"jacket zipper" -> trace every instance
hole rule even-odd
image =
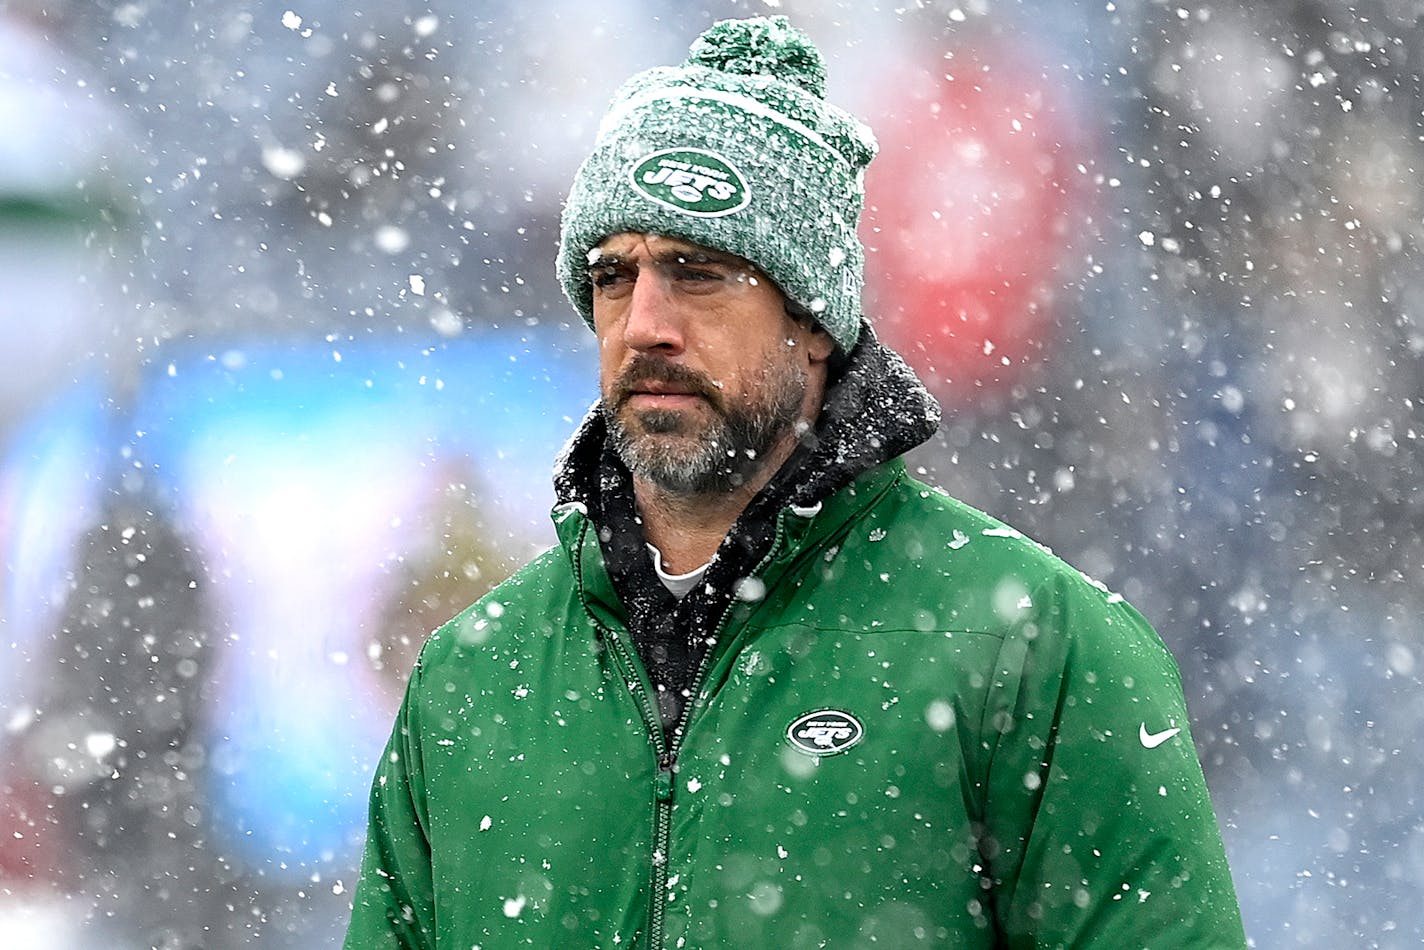
[[[654,852],[652,856],[652,889],[649,925],[649,947],[655,950],[661,946],[663,937],[670,842],[671,811],[673,796],[673,771],[676,753],[666,752],[660,756],[655,781],[655,795],[656,803]]]
[[[649,950],[661,950],[667,899],[671,814],[674,796],[674,776],[678,752],[703,681],[709,668],[713,650],[709,648],[703,655],[691,684],[689,700],[683,707],[671,744],[663,733],[660,714],[636,672],[635,661],[624,645],[621,636],[609,636],[624,668],[625,681],[638,700],[657,759],[657,770],[654,780],[655,815],[651,881],[652,887],[648,939]],[[784,513],[778,515],[776,531],[769,551],[751,572],[758,576],[778,553],[784,539]],[[719,642],[735,606],[735,598],[724,611],[715,630],[713,642]]]

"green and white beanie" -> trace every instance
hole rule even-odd
[[[655,232],[744,257],[766,273],[791,300],[807,309],[847,353],[855,345],[860,329],[864,254],[856,229],[864,199],[863,174],[877,147],[871,131],[847,112],[825,101],[826,68],[820,51],[783,16],[721,21],[699,36],[682,66],[655,68],[634,76],[619,89],[600,127],[594,150],[578,170],[563,213],[557,272],[568,298],[592,327],[592,301],[588,270],[590,252],[604,237],[621,232]]]

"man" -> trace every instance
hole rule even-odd
[[[719,23],[697,40],[686,64],[638,74],[621,89],[567,200],[558,266],[565,289],[600,341],[601,401],[567,447],[556,474],[558,545],[433,635],[423,651],[373,786],[369,837],[346,947],[1244,947],[1244,938],[1220,839],[1191,740],[1175,664],[1139,614],[1010,528],[908,477],[900,456],[936,431],[939,410],[903,362],[878,342],[858,311],[863,252],[855,232],[873,139],[852,117],[825,102],[821,55],[781,17]]]

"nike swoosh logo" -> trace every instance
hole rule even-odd
[[[1148,749],[1153,749],[1161,745],[1175,736],[1181,731],[1179,727],[1170,728],[1156,733],[1148,733],[1145,722],[1140,725],[1139,738],[1142,746]]]

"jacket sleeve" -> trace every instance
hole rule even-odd
[[[981,733],[990,748],[985,778],[983,852],[997,920],[1010,948],[1244,948],[1246,943],[1222,841],[1188,727],[1188,714],[1175,662],[1148,623],[1128,605],[1073,575],[1060,574],[1018,605],[1023,612],[1004,641]]]
[[[417,698],[420,668],[417,664],[388,743],[376,771],[371,790],[367,839],[343,950],[435,950],[434,902],[428,816],[425,801]]]

